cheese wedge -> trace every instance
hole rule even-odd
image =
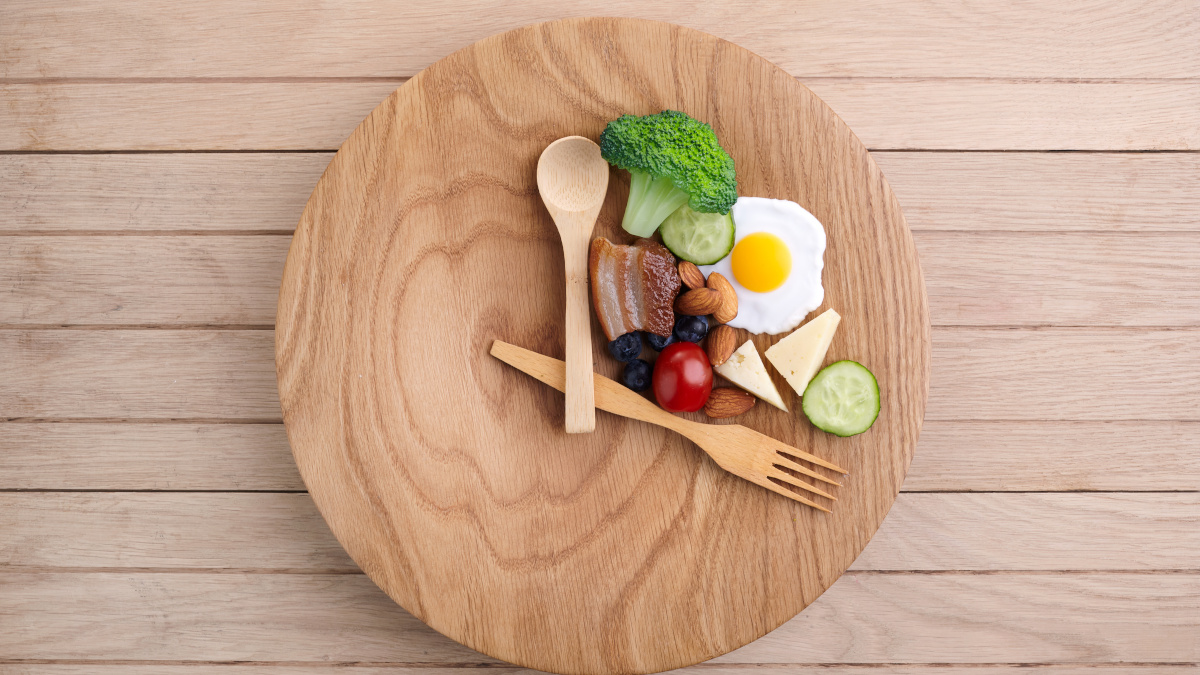
[[[764,364],[752,341],[748,340],[740,347],[721,365],[714,368],[715,372],[726,378],[735,385],[753,394],[759,398],[785,411],[788,410],[767,372]]]
[[[830,309],[802,326],[767,350],[765,354],[776,370],[780,372],[797,394],[802,396],[812,379],[819,370],[841,319],[836,311]]]

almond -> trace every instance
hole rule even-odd
[[[715,327],[707,334],[706,349],[711,365],[715,367],[724,363],[734,351],[736,346],[736,333],[731,327],[722,324]]]
[[[676,299],[674,308],[677,313],[686,315],[701,316],[710,314],[721,306],[722,298],[720,293],[708,288],[698,288],[687,292],[681,295]]]
[[[743,414],[752,408],[757,400],[754,395],[736,388],[728,387],[714,388],[704,407],[704,411],[710,418],[727,418]]]
[[[678,266],[678,272],[684,284],[690,289],[696,289],[706,287],[705,277],[698,267],[693,263],[686,261],[681,261]]]
[[[718,308],[712,313],[715,320],[719,323],[724,324],[734,319],[738,313],[738,301],[736,292],[731,283],[721,274],[714,272],[708,276],[707,284],[708,288],[716,291],[720,294],[721,302]]]

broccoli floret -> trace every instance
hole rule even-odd
[[[665,110],[660,113],[644,116],[625,115],[609,123],[600,136],[601,154],[611,164],[631,173],[630,193],[621,226],[632,235],[649,237],[669,215],[686,202],[696,211],[726,214],[737,199],[736,177],[733,160],[721,147],[711,127],[681,112]]]

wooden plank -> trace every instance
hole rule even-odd
[[[101,7],[60,0],[9,0],[0,14],[0,76],[12,78],[79,77],[343,77],[411,75],[450,52],[496,32],[539,21],[597,14],[590,3],[544,0],[516,3],[488,0],[460,13],[432,0],[382,5],[365,0],[264,9],[229,0],[206,2],[202,9],[168,2],[111,1]],[[1133,7],[1118,1],[965,5],[955,2],[861,0],[851,3],[809,3],[801,10],[782,0],[757,3],[752,9],[731,2],[692,4],[676,0],[651,4],[614,0],[604,5],[605,16],[632,16],[680,23],[735,41],[797,74],[827,76],[972,76],[1101,78],[1200,76],[1200,60],[1195,53],[1195,7],[1184,0],[1158,0]]]
[[[971,153],[918,153],[877,151],[872,153],[899,198],[910,227],[916,230],[1003,231],[1200,231],[1200,155],[1180,153],[1123,154]]]
[[[87,331],[71,330],[24,331],[0,330],[0,353],[7,355],[0,363],[0,418],[171,419],[189,418],[279,421],[280,415],[275,378],[273,331],[157,330]]]
[[[1200,569],[1200,495],[1193,493],[1039,494],[958,494],[901,494],[877,534],[850,569],[857,570],[1103,570]]]
[[[853,573],[842,578],[808,610],[764,638],[717,660],[721,663],[1055,663],[1138,662],[1189,663],[1200,659],[1200,644],[1194,638],[1200,626],[1200,574],[887,574]],[[212,660],[443,663],[494,663],[490,659],[449,641],[397,607],[363,575],[159,573],[9,573],[0,576],[0,651],[8,659],[49,659]]]
[[[1114,490],[1200,490],[1200,428],[1199,422],[1020,422],[940,421],[926,420],[915,456],[904,484],[903,490],[981,490],[1004,491]]]
[[[1200,238],[1193,234],[1021,233],[993,232],[922,232],[915,235],[927,287],[933,325],[1059,325],[1200,326]]]
[[[1200,390],[1189,383],[1200,371],[1200,350],[1194,349],[1200,332],[1193,329],[1160,330],[1138,329],[1074,329],[1070,328],[1020,329],[944,328],[933,333],[933,364],[927,420],[1150,420],[1155,421],[1196,420],[1200,405]]]
[[[307,494],[134,493],[0,493],[0,569],[30,568],[233,569],[260,571],[357,572],[357,568],[330,533]],[[901,494],[878,533],[852,567],[856,571],[1163,570],[1200,570],[1200,495],[1193,493],[1039,494],[940,494]]]
[[[0,155],[0,233],[187,232],[291,232],[309,195],[332,154],[312,153]],[[878,151],[873,153],[901,201],[908,223],[915,230],[982,231],[1200,231],[1200,155],[1187,153],[1113,154],[977,153],[915,153]]]
[[[0,155],[0,234],[118,231],[126,234],[147,231],[208,232],[291,232],[315,183],[332,155],[328,153],[241,154],[179,154],[158,155]]]
[[[1024,662],[1193,662],[1200,656],[1196,624],[1200,619],[1200,575],[1053,574],[1049,575],[895,575],[851,574],[844,577],[808,610],[757,642],[718,658],[714,662],[933,662],[967,663]]]
[[[0,426],[0,489],[15,490],[303,490],[304,486],[294,462],[282,424],[156,424],[12,423]]]
[[[226,236],[21,236],[0,238],[0,258],[7,262],[0,270],[0,324],[83,325],[273,325],[283,267],[291,236],[230,237]]]
[[[1200,150],[1200,83],[1084,83],[957,81],[925,81],[906,82],[812,81],[809,86],[832,107],[871,149],[993,150]]]
[[[483,670],[489,675],[539,675],[540,671],[495,664],[438,666],[379,663],[366,664],[320,663],[223,663],[219,662],[150,664],[122,661],[111,663],[90,661],[86,664],[70,663],[0,663],[0,675],[86,675],[112,673],[122,675],[293,675],[298,672],[307,675],[482,675]],[[694,665],[669,672],[673,675],[726,675],[783,671],[789,675],[1136,675],[1195,675],[1195,664],[1169,665],[1154,663],[1093,663],[1081,665],[1018,663],[974,665],[919,664],[915,665],[863,664],[724,663]]]
[[[0,96],[8,104],[0,110],[0,151],[148,150],[335,150],[354,128],[401,81],[331,82],[221,82],[0,84]],[[814,80],[807,82],[872,149],[1021,150],[1190,150],[1200,149],[1200,84],[1191,81],[1079,83],[984,80],[926,80],[904,81]],[[189,124],[179,125],[180,114],[186,114]]]
[[[279,420],[272,331],[176,330],[0,330],[0,353],[8,355],[0,364],[0,419],[180,419]],[[1200,391],[1191,384],[1200,372],[1200,351],[1194,349],[1200,330],[1045,328],[1038,329],[942,328],[934,332],[932,382],[926,420],[1112,420],[1195,421],[1200,407]]]
[[[335,150],[364,117],[402,82],[390,81],[314,83],[226,83],[16,84],[0,85],[0,98],[8,104],[0,110],[0,151],[89,150]]]
[[[0,529],[6,533],[0,544],[0,568],[9,571],[15,567],[244,569],[258,571],[358,572],[358,568],[328,530],[309,494],[181,493],[0,493]]]
[[[932,420],[925,423],[914,460],[902,489],[910,491],[1032,491],[1099,490],[1121,491],[1200,490],[1200,422],[993,422]],[[304,490],[281,424],[173,424],[12,423],[0,425],[0,490]]]
[[[391,661],[425,663],[499,663],[438,634],[398,606],[363,575],[204,573],[6,573],[0,576],[0,649],[6,659],[81,659],[289,661]]]
[[[964,232],[916,232],[934,325],[1003,325],[1200,326],[1200,239],[1190,233],[1143,234]],[[290,240],[289,236],[57,236],[0,236],[0,257],[8,262],[0,271],[0,324],[12,326],[81,325],[179,325],[273,326],[280,279]]]

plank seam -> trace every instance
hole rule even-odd
[[[0,418],[0,423],[31,424],[57,423],[70,424],[209,424],[219,425],[228,424],[259,424],[282,425],[282,418],[110,418],[22,417]]]
[[[11,487],[13,488],[0,488],[0,493],[27,493],[50,494],[64,493],[137,494],[143,493],[162,494],[308,494],[306,489],[206,489],[142,488],[59,488],[55,487],[39,488]],[[907,490],[902,488],[899,494],[998,494],[1002,495],[1023,494],[1043,495],[1048,494],[1098,494],[1102,495],[1189,494],[1200,493],[1200,489],[1185,488],[1177,489],[1114,490],[1096,489],[1024,490],[997,490],[993,489],[981,490],[959,489],[921,490]]]
[[[317,661],[189,660],[79,659],[0,659],[0,665],[77,665],[122,666],[150,665],[159,666],[260,666],[342,668],[356,667],[449,669],[460,668],[495,669],[525,669],[508,663],[498,662],[410,662],[366,661]],[[730,662],[693,664],[690,669],[772,669],[802,667],[809,668],[852,668],[877,669],[901,667],[914,668],[990,668],[1003,667],[1026,668],[1098,667],[1102,668],[1121,667],[1151,668],[1156,667],[1200,667],[1200,662],[1160,661],[1124,661],[1092,662],[975,662],[965,663],[943,662]]]
[[[0,149],[0,156],[11,155],[144,155],[167,154],[298,154],[335,153],[338,148],[260,148],[222,149],[217,148],[177,149],[116,149],[94,150],[76,148],[72,149],[37,150]],[[925,153],[948,154],[982,153],[1037,154],[1200,154],[1200,149],[1169,149],[1155,148],[1133,149],[1074,149],[994,148],[955,149],[937,148],[907,148],[867,147],[868,152],[891,153]]]
[[[117,488],[113,489],[93,488],[0,488],[0,493],[37,493],[41,494],[68,493],[138,494],[143,493],[196,494],[307,494],[308,490],[302,489],[169,489],[141,488],[129,489]]]
[[[110,331],[133,330],[172,331],[240,331],[246,332],[259,331],[273,331],[276,327],[271,324],[193,324],[185,323],[175,324],[156,323],[152,324],[0,324],[0,331],[43,331],[58,330],[81,331]]]
[[[52,417],[0,417],[0,423],[27,424],[57,423],[68,424],[261,424],[282,424],[282,418],[126,418]],[[954,423],[1052,423],[1075,424],[1135,423],[1148,424],[1175,423],[1200,423],[1200,418],[1119,418],[1113,417],[1100,419],[1048,418],[1005,418],[933,417],[926,416],[925,422]]]
[[[125,324],[64,324],[60,323],[44,324],[0,324],[0,331],[54,331],[58,330],[79,331],[235,331],[247,332],[276,330],[274,324],[165,323]],[[1163,332],[1200,331],[1200,324],[1170,325],[1141,325],[1044,323],[1032,324],[972,324],[962,323],[950,324],[932,323],[931,328],[945,331],[952,330],[993,330],[1026,331],[1057,330]]]
[[[3,233],[0,237],[29,237],[108,236],[187,237],[222,236],[292,236],[295,229],[225,230],[174,230],[152,229],[70,230],[42,230],[30,229]],[[1075,232],[1099,232],[1103,230],[1075,230]],[[1158,231],[1146,230],[1138,230],[1139,233]],[[1172,229],[1164,232],[1178,232]]]
[[[0,86],[35,85],[108,85],[137,84],[305,84],[406,83],[414,75],[378,75],[374,76],[257,76],[87,77],[0,78]],[[1075,85],[1134,84],[1200,84],[1200,77],[1128,77],[1106,78],[1056,77],[954,76],[868,76],[804,75],[793,75],[798,82],[885,84],[948,83],[1057,84]]]
[[[39,237],[124,237],[128,236],[163,237],[235,237],[292,236],[295,232],[294,228],[248,230],[236,229],[221,230],[149,229],[66,229],[43,230],[31,229],[7,232],[0,232],[0,238]],[[972,235],[989,234],[1012,235],[1087,235],[1102,234],[1110,236],[1126,236],[1130,238],[1139,238],[1149,235],[1191,236],[1200,234],[1200,230],[1156,229],[1146,229],[1115,231],[1110,228],[1080,229],[995,229],[989,228],[971,229],[910,227],[911,232],[935,235],[942,234],[965,234]]]
[[[338,576],[365,575],[361,570],[348,568],[231,568],[209,567],[110,567],[0,565],[0,579],[6,574],[172,574],[217,575],[243,574],[248,575],[283,575]],[[925,576],[1096,576],[1108,575],[1173,576],[1200,576],[1200,568],[1192,569],[1167,568],[1163,569],[1010,569],[988,570],[953,569],[886,569],[846,570],[842,576],[893,576],[902,575]]]

